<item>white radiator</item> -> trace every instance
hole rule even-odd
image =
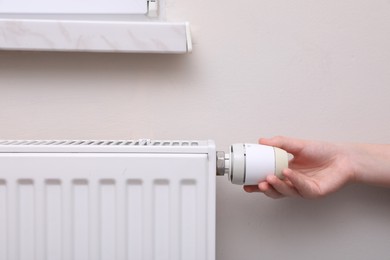
[[[215,144],[211,141],[142,141],[0,141],[0,260],[102,260],[129,259],[210,260],[215,258]]]

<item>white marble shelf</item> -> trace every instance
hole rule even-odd
[[[190,52],[192,48],[190,32],[188,23],[174,23],[158,21],[99,21],[43,19],[28,19],[0,18],[0,50],[24,50],[47,51],[72,51],[95,52],[126,52],[149,53],[183,53]]]

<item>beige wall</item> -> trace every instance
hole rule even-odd
[[[259,136],[285,135],[339,141],[389,142],[390,128],[390,0],[272,1],[254,0],[244,1],[167,0],[167,18],[172,21],[191,21],[195,51],[189,55],[162,55],[0,52],[0,139],[135,139],[139,138],[180,139],[215,139],[220,150],[226,150],[228,145],[234,142],[256,142]],[[217,259],[332,259],[384,259],[389,257],[390,231],[390,190],[357,186],[351,186],[339,193],[319,201],[282,200],[274,201],[259,195],[245,194],[240,187],[231,185],[223,178],[218,180],[217,193]]]

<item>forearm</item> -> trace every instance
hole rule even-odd
[[[390,187],[390,145],[368,144],[358,144],[356,145],[349,146],[350,155],[350,159],[352,164],[354,175],[354,181],[359,183],[370,184],[380,186]]]

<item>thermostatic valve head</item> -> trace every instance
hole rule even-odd
[[[288,167],[288,157],[287,152],[276,147],[254,144],[247,144],[241,143],[239,144],[234,144],[230,146],[230,156],[222,156],[221,152],[217,152],[217,175],[222,175],[227,173],[230,181],[235,184],[244,185],[256,185],[260,182],[265,180],[267,175],[275,174],[278,178],[283,178],[282,170]]]

